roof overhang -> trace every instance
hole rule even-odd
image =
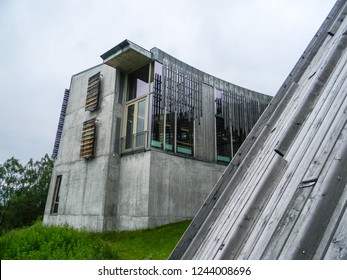
[[[153,60],[150,52],[133,43],[128,40],[124,40],[124,41],[102,55],[101,56],[105,64],[122,71],[128,73],[132,72],[140,68],[148,63]]]

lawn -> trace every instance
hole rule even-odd
[[[39,222],[30,227],[13,230],[0,237],[0,258],[3,260],[9,259],[30,260],[73,260],[71,259],[82,260],[113,259],[126,260],[160,260],[167,259],[188,226],[190,222],[184,221],[159,227],[152,229],[133,231],[94,233],[72,229],[66,226],[62,227],[48,227],[44,226]]]

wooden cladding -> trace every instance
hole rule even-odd
[[[101,87],[101,75],[99,71],[98,73],[90,77],[88,81],[87,95],[86,99],[85,110],[88,111],[94,111],[98,109],[99,103],[99,99]]]
[[[93,157],[94,156],[94,152],[96,137],[96,119],[92,119],[83,123],[83,127],[81,140],[80,157],[82,158],[89,159]]]
[[[258,99],[251,96],[245,94],[241,94],[231,91],[223,91],[221,98],[217,103],[217,109],[221,109],[221,115],[225,120],[225,128],[232,126],[239,137],[242,133],[248,134],[262,114],[268,104],[267,102],[258,100]]]

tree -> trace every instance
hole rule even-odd
[[[0,165],[0,205],[1,209],[0,218],[0,224],[2,223],[3,217],[6,210],[9,202],[18,187],[20,179],[22,176],[24,168],[17,159],[13,158],[6,160],[4,164]]]
[[[3,231],[18,227],[31,225],[39,217],[43,215],[53,166],[53,160],[46,154],[41,160],[34,162],[32,159],[23,167],[18,160],[14,158],[9,159],[2,165],[0,165],[0,207],[1,211],[0,222],[0,229]]]

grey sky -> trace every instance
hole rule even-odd
[[[102,62],[100,55],[127,38],[148,50],[157,47],[193,66],[208,73],[236,84],[261,92],[274,95],[334,5],[335,0],[185,0],[49,0],[0,0],[0,107],[0,163],[13,156],[25,163],[31,158],[40,159],[46,152],[51,155],[64,91],[69,86],[72,75]]]

